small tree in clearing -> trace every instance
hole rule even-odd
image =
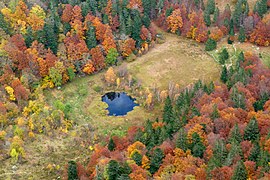
[[[215,49],[216,49],[217,44],[216,41],[210,38],[206,41],[205,48],[206,51],[211,51]]]
[[[116,75],[112,67],[110,67],[105,74],[105,81],[110,85],[115,83],[116,79]]]

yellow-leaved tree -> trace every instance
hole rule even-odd
[[[115,83],[116,79],[116,75],[112,67],[110,67],[105,74],[105,81],[110,85]]]

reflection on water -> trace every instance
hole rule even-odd
[[[108,106],[107,110],[109,111],[109,115],[118,116],[126,115],[128,111],[129,112],[132,111],[135,106],[137,106],[139,105],[134,102],[136,100],[125,93],[123,92],[120,93],[116,92],[108,92],[110,93],[106,93],[103,97],[102,95],[102,102],[106,102],[108,105]]]

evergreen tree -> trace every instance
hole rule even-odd
[[[120,166],[119,171],[119,176],[117,180],[118,180],[122,177],[121,176],[125,177],[129,175],[132,171],[127,162],[124,162],[123,165]],[[128,180],[128,178],[126,179],[122,179],[124,180]]]
[[[259,13],[257,14],[261,17],[263,17],[264,14],[267,13],[267,0],[258,0],[255,5],[253,11],[255,13]]]
[[[142,0],[142,3],[144,11],[144,15],[150,17],[151,7],[151,1],[149,0]]]
[[[231,148],[227,156],[227,157],[224,162],[224,165],[228,166],[232,165],[233,162],[235,158],[237,158],[241,157],[242,160],[243,158],[243,153],[240,145],[237,141],[233,141],[231,144]]]
[[[227,59],[228,61],[229,55],[229,54],[226,48],[224,48],[219,54],[219,60],[222,65],[224,65],[226,61]]]
[[[102,14],[102,20],[103,24],[109,24],[109,18],[107,14]]]
[[[186,133],[184,128],[181,128],[179,131],[178,139],[177,139],[176,143],[176,147],[181,149],[185,151],[188,149],[187,133]]]
[[[255,117],[253,117],[249,122],[245,129],[244,134],[244,140],[254,141],[258,139],[260,135],[259,126],[258,128],[258,123]]]
[[[4,30],[6,34],[12,35],[11,34],[11,29],[9,24],[5,21],[4,16],[0,10],[0,28]]]
[[[215,9],[213,20],[214,23],[217,23],[220,13],[220,11],[218,7]]]
[[[243,51],[241,51],[237,58],[240,62],[244,62],[245,58],[244,60],[244,55]]]
[[[75,75],[74,71],[72,67],[68,67],[67,70],[69,78],[70,82],[71,81],[75,78],[76,74]]]
[[[227,69],[225,65],[223,65],[222,68],[221,77],[220,78],[223,83],[226,83],[228,79],[228,74]]]
[[[130,35],[133,31],[133,22],[131,16],[129,15],[126,22],[126,29],[125,27],[126,31],[126,35]],[[140,23],[139,18],[136,18],[136,21],[138,21],[137,24],[140,25]],[[137,27],[138,32],[140,33],[140,31],[140,30],[142,30]],[[139,34],[134,34],[134,36],[137,35]]]
[[[140,47],[142,41],[140,37],[140,33],[142,25],[142,23],[139,11],[135,10],[132,11],[133,17],[133,21],[134,19],[131,33],[131,37],[136,41],[136,46],[139,47]]]
[[[88,49],[91,49],[96,47],[97,46],[97,42],[95,32],[95,27],[93,27],[89,22],[88,27],[88,28],[86,32],[86,42]]]
[[[238,41],[241,42],[245,42],[246,38],[245,32],[243,27],[241,25],[239,32]]]
[[[81,4],[82,16],[84,17],[88,14],[90,10],[90,7],[89,3],[85,2],[82,2]]]
[[[162,163],[163,157],[164,159],[164,154],[160,148],[156,148],[153,152],[153,156],[152,154],[150,161],[150,166],[149,170],[151,174],[154,174],[159,168]]]
[[[71,30],[71,26],[70,23],[64,22],[63,23],[63,32],[65,35]]]
[[[215,11],[215,0],[208,0],[207,3],[206,10],[209,11],[210,14],[213,14]]]
[[[231,143],[235,142],[240,143],[242,142],[242,136],[239,129],[238,124],[235,124],[233,128],[230,133],[229,138],[229,142]]]
[[[216,41],[210,38],[206,41],[205,48],[206,51],[211,51],[215,49],[216,49],[217,45]]]
[[[269,99],[269,95],[267,93],[263,93],[258,101],[256,101],[253,105],[253,106],[255,110],[255,111],[259,111],[264,109],[264,105]]]
[[[86,0],[87,4],[88,4],[90,9],[94,16],[95,14],[96,16],[97,10],[98,5],[96,0]]]
[[[54,25],[54,21],[51,17],[47,19],[45,24],[44,29],[46,40],[45,46],[48,50],[49,47],[55,55],[57,53],[58,45],[57,39],[58,40],[56,32],[55,34]]]
[[[108,144],[108,148],[110,151],[114,151],[115,149],[115,144],[112,138],[113,137],[111,137]]]
[[[248,158],[248,160],[252,161],[257,162],[259,161],[260,151],[261,151],[260,146],[258,140],[253,143],[253,148],[251,150],[250,154]]]
[[[173,119],[173,111],[172,104],[171,100],[169,96],[168,95],[165,101],[164,109],[163,114],[163,122],[166,122],[167,124],[172,123]]]
[[[246,180],[248,177],[247,171],[245,166],[242,160],[241,160],[237,162],[236,168],[235,168],[233,173],[232,180]]]
[[[108,66],[111,65],[115,65],[117,61],[117,58],[119,55],[116,49],[115,48],[111,48],[111,50],[110,48],[106,57],[105,62]]]
[[[29,47],[31,46],[33,41],[34,41],[34,36],[32,30],[32,29],[33,28],[29,27],[28,26],[26,34],[24,39],[25,39],[26,46]]]
[[[222,140],[217,140],[213,149],[213,155],[210,161],[211,161],[212,169],[214,169],[216,167],[222,167],[223,164],[227,156],[227,151],[225,142]]]
[[[238,28],[243,24],[243,19],[248,15],[249,11],[249,6],[247,2],[247,0],[238,0],[235,7],[235,11],[234,11],[232,16],[233,20],[233,24]]]
[[[143,25],[147,28],[149,28],[149,27],[151,23],[151,21],[149,17],[150,16],[144,15],[142,18]]]
[[[120,34],[126,34],[126,26],[125,19],[122,12],[120,12],[119,17],[120,27],[119,25]]]
[[[202,158],[205,150],[206,150],[206,148],[202,142],[200,137],[198,133],[196,133],[196,132],[192,134],[192,138],[191,151],[193,156]]]
[[[78,180],[79,178],[78,177],[77,170],[77,166],[76,162],[72,161],[69,161],[68,164],[68,180]]]
[[[120,166],[118,162],[114,160],[111,160],[108,164],[106,168],[105,169],[104,175],[106,179],[111,180],[116,180],[118,178],[119,174],[119,172]]]
[[[167,131],[166,126],[163,126],[160,131],[159,140],[158,139],[158,144],[162,144],[168,137],[169,139],[169,135]]]
[[[133,153],[131,157],[139,167],[140,166],[142,165],[142,155],[137,151],[134,153]]]
[[[270,168],[269,164],[270,160],[270,155],[268,151],[262,150],[261,149],[258,162],[258,166],[262,167],[261,173],[268,172],[269,172]]]
[[[210,14],[209,10],[205,10],[204,13],[204,21],[207,26],[210,26],[211,25],[211,21]]]
[[[220,117],[216,103],[213,107],[213,111],[210,116],[212,120],[214,120]]]
[[[36,37],[38,42],[44,44],[45,46],[46,41],[46,37],[45,26],[44,29],[40,30],[36,32]]]
[[[234,107],[235,108],[240,108],[245,109],[246,107],[245,100],[245,96],[242,92],[241,94],[236,87],[233,87],[231,95],[231,100],[233,101]]]
[[[235,36],[234,27],[233,20],[231,19],[230,23],[230,27],[228,40],[228,44],[233,44],[234,40],[234,34]]]

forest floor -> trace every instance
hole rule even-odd
[[[105,72],[101,72],[92,76],[78,77],[71,82],[65,85],[60,89],[45,90],[46,102],[51,105],[58,100],[64,103],[68,103],[72,106],[72,110],[68,118],[74,120],[76,124],[68,134],[56,134],[51,136],[37,135],[33,142],[26,142],[25,147],[26,157],[21,164],[11,164],[9,159],[0,164],[0,179],[61,179],[65,165],[71,160],[75,160],[80,162],[86,166],[89,160],[94,144],[99,143],[104,143],[104,137],[107,135],[124,135],[128,128],[133,125],[142,125],[148,119],[154,119],[163,113],[159,110],[163,107],[155,107],[151,112],[142,106],[136,107],[133,111],[122,117],[117,117],[107,116],[106,108],[106,104],[101,101],[101,97],[105,92],[117,90],[105,85],[102,80]],[[220,67],[204,50],[204,46],[199,44],[194,41],[171,34],[162,32],[166,39],[164,44],[156,44],[154,48],[150,49],[148,53],[127,64],[128,69],[130,74],[140,80],[144,88],[156,86],[166,90],[170,81],[178,83],[182,88],[200,79],[206,82],[219,80]],[[102,91],[97,91],[97,87],[101,87]],[[135,97],[140,102],[140,97]]]

